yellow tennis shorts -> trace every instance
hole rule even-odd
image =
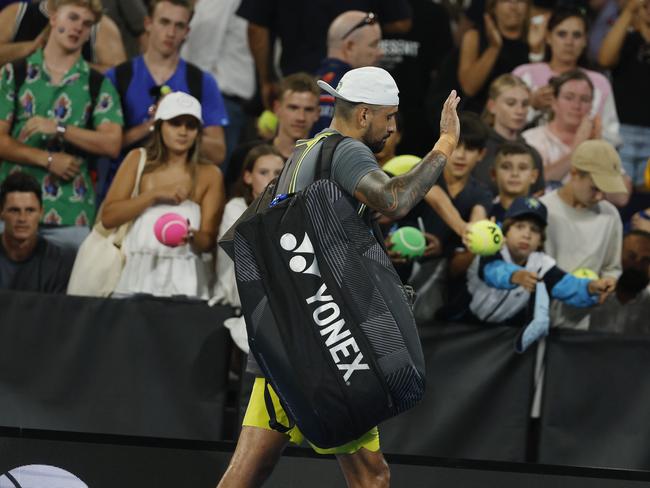
[[[257,427],[272,430],[268,423],[270,419],[267,411],[264,399],[264,391],[265,379],[261,377],[256,377],[249,402],[243,422],[244,426]],[[311,446],[317,453],[324,454],[352,454],[363,448],[376,452],[380,450],[379,433],[377,427],[374,427],[364,435],[357,439],[343,445],[327,449],[323,449],[316,446],[307,440]],[[275,411],[277,421],[284,425],[289,425],[289,421],[286,413],[280,404],[279,399],[270,384],[269,388]],[[304,437],[296,425],[286,433],[290,438],[290,442],[298,445],[303,442]]]

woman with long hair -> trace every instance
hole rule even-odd
[[[495,195],[499,192],[492,177],[492,168],[495,157],[501,145],[508,142],[515,142],[526,143],[522,136],[522,132],[525,126],[531,97],[530,89],[522,80],[512,74],[508,73],[500,76],[491,83],[488,94],[488,100],[482,116],[484,120],[490,129],[486,147],[486,154],[473,171],[473,176],[488,186]],[[535,166],[538,171],[538,178],[530,189],[533,194],[544,190],[544,180],[542,159],[538,152],[531,147]]]
[[[114,293],[118,295],[145,293],[160,296],[183,295],[200,298],[208,298],[211,271],[200,254],[213,251],[224,199],[223,179],[218,169],[213,164],[204,164],[199,161],[202,117],[200,104],[196,98],[181,92],[174,92],[164,97],[158,105],[151,141],[146,149],[135,149],[128,154],[119,169],[106,197],[101,214],[102,224],[110,229],[128,222],[132,223],[123,243],[123,250],[126,257],[125,265]],[[180,245],[172,247],[163,244],[155,238],[154,223],[163,215],[171,212],[178,214],[187,220],[190,230]],[[135,188],[138,177],[138,170],[142,157],[145,162],[139,186]]]
[[[463,109],[480,113],[484,107],[490,83],[501,74],[508,73],[521,64],[529,62],[529,53],[538,51],[543,44],[542,26],[536,23],[529,26],[530,0],[487,0],[483,27],[468,30],[464,35],[461,42],[458,69],[458,80],[464,94]]]
[[[612,88],[607,78],[600,73],[586,68],[586,51],[588,40],[588,28],[587,19],[583,9],[565,7],[555,10],[549,20],[546,37],[546,43],[549,49],[547,55],[548,61],[521,65],[512,72],[521,78],[530,88],[532,92],[531,104],[532,108],[529,114],[529,120],[542,119],[535,122],[535,125],[541,125],[548,121],[553,97],[552,88],[549,83],[550,79],[575,69],[581,69],[589,78],[593,86],[593,98],[591,116],[599,115],[602,125],[602,137],[615,145],[620,144],[619,123]]]

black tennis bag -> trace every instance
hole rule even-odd
[[[412,407],[422,398],[424,391],[424,360],[409,297],[383,248],[362,218],[352,200],[332,180],[320,179],[300,192],[275,198],[273,206],[261,208],[237,225],[234,232],[234,256],[237,285],[247,326],[250,349],[267,379],[278,394],[286,411],[307,438],[315,445],[324,448],[339,446],[358,438],[380,422]],[[316,174],[327,175],[331,158],[324,173],[321,152]]]

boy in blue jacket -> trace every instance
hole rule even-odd
[[[547,223],[547,210],[544,204],[535,198],[517,197],[506,212],[502,228],[505,239],[504,245],[500,252],[492,256],[477,256],[468,270],[468,289],[471,295],[470,312],[482,322],[516,326],[530,326],[537,322],[542,329],[539,335],[544,335],[548,327],[548,297],[560,300],[577,307],[590,307],[603,300],[612,291],[608,281],[599,279],[593,280],[575,277],[556,266],[555,260],[542,251]],[[536,307],[533,322],[531,310]],[[534,292],[535,300],[530,299]]]

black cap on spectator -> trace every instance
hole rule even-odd
[[[547,226],[547,215],[548,215],[546,206],[538,199],[530,197],[517,197],[512,203],[506,212],[505,219],[512,219],[519,218],[523,216],[529,216],[534,218],[540,222],[543,226]]]

